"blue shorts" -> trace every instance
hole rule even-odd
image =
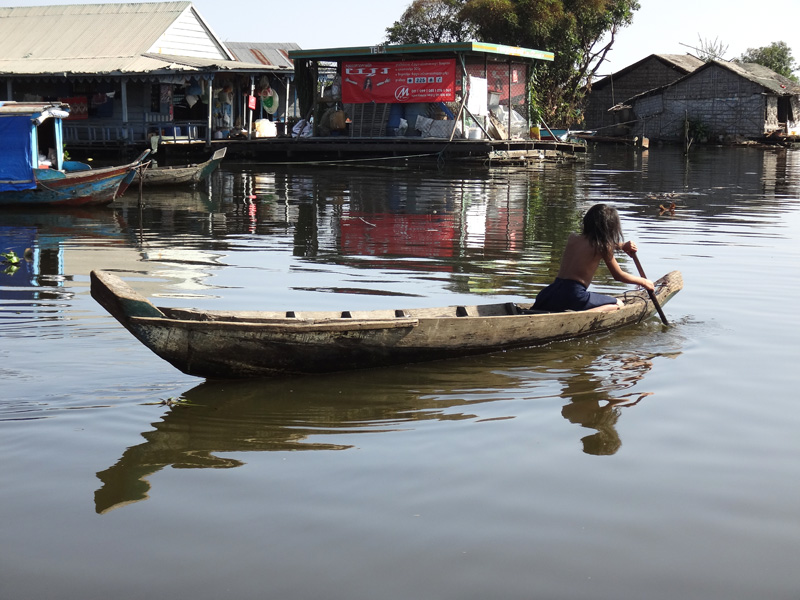
[[[556,278],[554,282],[539,292],[533,305],[533,309],[551,312],[563,312],[568,310],[581,311],[609,304],[616,304],[617,299],[607,295],[591,292],[580,282],[568,279]]]

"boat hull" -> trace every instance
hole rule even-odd
[[[65,173],[48,169],[38,169],[34,171],[36,184],[35,189],[0,192],[0,206],[78,206],[107,205],[124,193],[136,174],[136,169],[142,162],[148,153],[145,153],[135,161],[127,165]]]
[[[92,272],[92,296],[147,347],[185,373],[212,379],[250,378],[322,373],[429,361],[488,353],[512,348],[527,347],[603,332],[639,322],[653,315],[655,307],[645,292],[629,292],[625,297],[625,308],[610,312],[541,313],[513,303],[394,311],[365,311],[361,313],[334,313],[206,312],[155,307],[114,276],[103,272]],[[658,281],[656,296],[662,305],[683,287],[681,275],[676,270]]]
[[[150,187],[163,186],[195,185],[203,181],[218,168],[226,153],[226,148],[221,148],[215,152],[209,160],[197,165],[177,167],[158,167],[145,169],[142,174],[143,184]]]

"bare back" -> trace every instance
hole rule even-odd
[[[558,275],[559,278],[578,281],[588,288],[600,263],[603,258],[592,246],[586,237],[580,234],[574,233],[569,236],[563,255]]]

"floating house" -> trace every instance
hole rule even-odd
[[[672,83],[626,99],[618,108],[627,115],[625,120],[630,122],[630,135],[665,141],[684,142],[687,130],[691,129],[694,136],[720,142],[747,140],[764,140],[770,137],[796,136],[800,127],[800,85],[761,65],[712,60]]]
[[[296,43],[228,42],[224,44],[234,57],[240,62],[261,64],[270,69],[279,68],[281,75],[271,77],[267,84],[258,87],[260,102],[257,118],[262,118],[266,116],[280,125],[280,130],[285,133],[291,128],[286,125],[295,123],[299,118],[299,113],[296,91],[292,83],[294,76],[294,63],[289,57],[289,52],[301,49]]]
[[[158,149],[159,163],[177,162],[207,156],[211,146],[228,145],[228,158],[274,161],[392,156],[497,157],[512,160],[544,156],[549,152],[574,156],[586,147],[556,139],[531,139],[527,92],[532,61],[554,59],[551,52],[475,42],[302,50],[293,44],[222,43],[190,1],[71,5],[0,8],[0,100],[68,103],[71,116],[64,122],[64,140],[73,155],[85,150],[95,153],[98,146],[134,154],[145,148]],[[302,73],[294,74],[298,61]]]
[[[595,130],[599,136],[629,135],[629,130],[617,111],[612,109],[623,101],[634,96],[670,84],[705,64],[702,60],[689,54],[680,55],[674,54],[652,54],[614,73],[604,77],[591,85],[584,112],[586,129]]]
[[[200,140],[204,142],[227,137],[233,129],[248,130],[265,105],[274,101],[279,107],[266,118],[287,118],[288,81],[294,73],[290,62],[282,59],[277,65],[267,60],[242,61],[221,42],[190,1],[169,2],[65,5],[0,8],[0,100],[66,102],[70,107],[70,116],[64,125],[64,138],[69,147],[108,145],[140,146],[149,144],[153,136],[181,141]]]
[[[229,156],[262,160],[338,160],[416,157],[425,160],[488,158],[506,161],[525,161],[555,155],[572,157],[585,151],[585,145],[555,139],[545,140],[531,134],[528,88],[533,60],[553,60],[553,54],[544,51],[476,42],[291,50],[288,54],[296,69],[294,82],[301,119],[293,129],[292,136],[267,139],[236,140],[228,145]]]
[[[300,99],[301,109],[307,119],[313,119],[313,135],[322,137],[344,131],[337,122],[329,122],[327,115],[344,112],[347,136],[360,138],[381,137],[424,137],[512,139],[529,137],[529,111],[528,88],[531,64],[536,60],[553,61],[552,52],[477,42],[395,45],[291,51],[290,56],[296,63],[298,86],[309,85]],[[315,86],[320,77],[327,80],[321,90]]]

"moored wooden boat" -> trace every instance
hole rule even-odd
[[[203,163],[181,166],[149,167],[142,172],[143,184],[147,186],[190,185],[195,185],[206,179],[220,164],[226,153],[226,148],[220,148],[214,152],[211,158]]]
[[[546,313],[531,310],[529,305],[511,303],[400,310],[302,312],[208,311],[156,307],[113,274],[102,271],[91,271],[91,294],[101,305],[147,347],[185,373],[213,379],[223,379],[319,373],[428,361],[538,345],[610,330],[641,321],[654,313],[655,307],[645,291],[630,291],[623,295],[624,307],[612,312],[582,312]],[[656,282],[656,297],[662,306],[683,287],[681,272],[673,271]]]
[[[540,140],[553,140],[565,142],[568,140],[570,133],[570,129],[554,129],[540,128]]]
[[[62,120],[70,114],[68,105],[60,103],[34,103],[0,102],[0,137],[2,144],[0,151],[0,206],[11,205],[37,206],[41,205],[56,206],[102,205],[109,203],[124,193],[150,151],[145,151],[134,161],[126,165],[92,169],[89,165],[65,160],[63,148]]]

